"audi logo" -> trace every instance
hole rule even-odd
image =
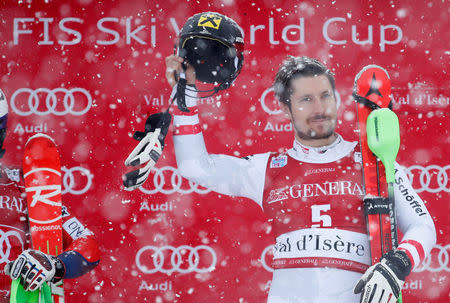
[[[72,168],[60,167],[63,173],[62,180],[63,189],[62,190],[62,194],[69,193],[75,195],[81,195],[87,192],[91,188],[92,184],[93,176],[91,172],[87,169],[82,167],[77,166]]]
[[[52,89],[44,88],[38,88],[34,90],[27,88],[20,88],[11,95],[11,107],[15,113],[21,116],[28,116],[32,114],[40,115],[41,116],[51,114],[59,116],[70,114],[76,116],[80,116],[88,112],[92,105],[92,98],[89,92],[83,88],[71,88],[73,89],[59,88]]]
[[[169,274],[173,272],[188,273],[194,272],[199,273],[204,273],[214,271],[217,261],[217,256],[215,252],[211,247],[204,245],[193,247],[186,245],[178,246],[180,247],[166,246],[158,247],[149,245],[143,247],[137,252],[135,260],[136,264],[140,271],[146,274],[152,274],[158,272]]]
[[[260,260],[262,264],[263,268],[270,272],[273,272],[273,269],[270,264],[273,258],[274,245],[268,245],[263,251],[261,255]]]
[[[270,115],[274,115],[281,114],[283,113],[281,109],[279,107],[278,101],[274,95],[274,89],[275,88],[271,87],[265,90],[262,94],[260,98],[260,100],[261,106],[264,111]],[[339,93],[336,90],[335,92],[337,108],[339,108],[341,102],[341,98]],[[270,106],[267,105],[269,104]]]
[[[11,230],[7,231],[6,232],[0,229],[0,264],[5,263],[13,261],[9,259],[12,245],[10,241],[14,240],[13,239],[13,238],[17,239],[20,243],[22,247],[22,251],[24,248],[24,243],[20,234],[18,231]]]
[[[149,189],[142,185],[139,189],[146,194],[154,194],[158,192],[165,194],[172,194],[176,192],[183,194],[188,194],[194,192],[200,194],[205,194],[211,191],[209,189],[200,187],[199,185],[191,181],[186,180],[181,176],[176,168],[169,166],[164,166],[166,167],[158,168],[154,167],[148,178],[153,181],[148,183],[152,183],[152,185]],[[430,165],[425,167],[417,165],[414,165],[404,169],[414,189],[418,192],[428,191],[434,193],[441,191],[450,192],[449,180],[447,172],[450,168],[450,164],[443,167],[436,165]]]
[[[426,270],[432,272],[438,272],[445,271],[450,272],[449,261],[449,253],[450,243],[444,246],[437,244],[432,248],[430,253],[427,257],[413,272],[422,272]]]
[[[447,172],[450,168],[450,164],[443,167],[436,165],[430,165],[425,167],[418,165],[414,165],[405,169],[409,179],[417,193],[427,191],[432,193],[436,193],[441,191],[450,192],[449,180]]]
[[[263,92],[260,98],[260,102],[262,107],[264,111],[270,115],[274,115],[281,114],[283,110],[279,109],[278,103],[275,99],[275,96],[272,96],[271,101],[271,105],[273,105],[275,104],[276,109],[270,109],[266,104],[266,99],[269,94],[273,95],[274,89],[273,87],[270,87]]]
[[[153,182],[147,182],[145,185],[152,184],[151,188],[145,188],[144,186],[138,187],[142,192],[148,194],[154,194],[158,192],[165,194],[172,194],[176,192],[183,194],[188,194],[194,192],[201,194],[205,194],[211,191],[205,188],[202,188],[197,184],[191,181],[186,180],[181,176],[176,168],[169,166],[164,166],[166,167],[158,168],[154,167],[148,178]]]

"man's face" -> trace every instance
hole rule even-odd
[[[328,78],[324,75],[319,76],[305,77],[301,77],[291,80],[291,87],[293,91],[290,99],[291,105],[281,104],[281,108],[289,117],[296,131],[296,137],[300,142],[308,144],[311,146],[318,146],[330,144],[329,140],[334,137],[334,130],[336,125],[337,113],[336,102],[334,92]]]

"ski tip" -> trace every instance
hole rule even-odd
[[[49,140],[54,144],[56,145],[55,141],[49,136],[45,134],[41,133],[38,133],[30,137],[27,141],[25,145],[27,145],[31,140],[39,138],[45,138]]]
[[[353,94],[356,98],[360,98],[365,99],[369,101],[379,107],[391,107],[391,81],[388,72],[384,68],[377,65],[366,65],[356,76],[354,82],[354,87]]]
[[[376,70],[378,70],[376,69],[383,71],[386,75],[388,80],[389,79],[390,81],[390,77],[386,69],[378,65],[373,64],[369,65],[368,65],[362,68],[360,72],[356,75],[355,79],[354,81],[356,86],[357,80],[359,80],[363,74],[364,73],[371,69]]]

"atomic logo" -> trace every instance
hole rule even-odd
[[[61,209],[61,201],[60,197],[61,193],[61,186],[57,184],[51,185],[31,186],[26,188],[26,193],[34,193],[32,196],[32,200],[29,204],[29,208],[37,208],[32,212],[28,212],[34,214],[41,213],[43,217],[33,217],[29,216],[29,221],[40,224],[49,224],[58,221],[61,217],[61,211],[58,212],[58,208]],[[60,172],[49,168],[38,168],[27,172],[24,176],[25,179],[33,177],[33,174],[39,175],[41,172],[45,172],[55,174],[59,177],[61,176]],[[41,204],[49,205],[57,207],[56,208],[54,213],[54,217],[49,216],[49,212],[46,210],[47,206],[44,207],[44,211],[39,211]]]
[[[365,97],[367,97],[372,94],[375,94],[381,97],[383,97],[379,89],[379,84],[375,76],[375,73],[373,73],[372,79],[369,91],[366,93]]]

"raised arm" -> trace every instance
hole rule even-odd
[[[259,154],[245,158],[241,158],[225,155],[212,155],[208,154],[204,141],[199,119],[196,94],[195,90],[195,75],[189,66],[186,70],[186,77],[189,86],[187,90],[186,99],[186,104],[191,112],[185,112],[175,109],[173,122],[174,128],[174,142],[176,158],[179,171],[184,177],[219,193],[229,195],[246,197],[251,199],[261,205],[264,184],[265,168],[269,154]],[[166,58],[166,74],[169,84],[175,85],[174,72],[180,72],[183,59],[173,55]]]

